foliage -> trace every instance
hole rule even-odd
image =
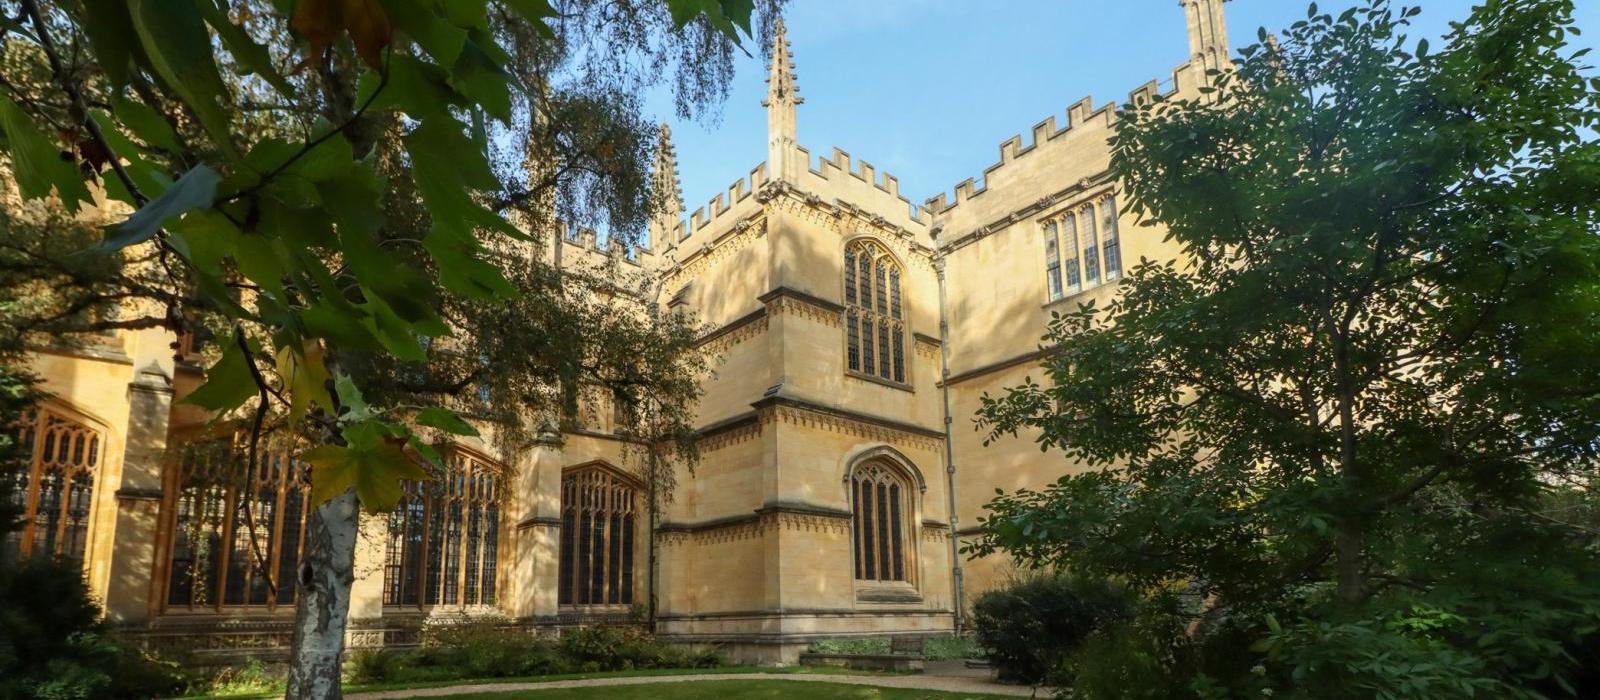
[[[25,561],[0,561],[0,698],[55,700],[110,697],[146,697],[169,694],[181,689],[185,680],[175,667],[154,660],[112,638],[100,619],[101,611],[90,596],[78,562],[35,556]],[[10,491],[27,480],[15,477],[29,466],[28,455],[20,453],[16,427],[23,415],[43,398],[35,378],[0,358],[0,542],[19,536],[22,500]]]
[[[152,660],[110,637],[76,562],[34,556],[18,565],[0,569],[0,697],[28,700],[87,700],[97,698],[138,698],[172,694],[182,689],[185,680],[176,668]]]
[[[973,659],[986,657],[986,651],[973,635],[939,635],[926,638],[924,648],[924,657],[929,660],[956,660]]]
[[[1079,645],[1093,632],[1131,617],[1133,600],[1122,586],[1104,581],[1058,573],[1035,573],[1017,577],[1003,586],[982,593],[973,602],[972,624],[978,643],[987,650],[987,656],[1002,680],[1038,685],[1048,680],[1066,653]]]
[[[890,653],[891,645],[890,639],[885,637],[853,637],[818,640],[808,645],[808,650],[815,653],[846,655],[885,655]]]
[[[808,650],[814,653],[844,655],[886,655],[891,653],[891,639],[887,637],[849,637],[818,640],[808,645]],[[985,656],[985,652],[972,636],[937,635],[924,638],[924,658],[928,660],[945,660],[979,658]]]
[[[360,651],[353,655],[346,667],[346,680],[361,683],[438,681],[476,678],[523,677],[643,669],[688,668],[710,668],[722,665],[714,649],[690,648],[663,644],[637,628],[592,627],[570,630],[555,638],[520,629],[486,622],[444,626],[426,631],[422,648],[412,651]]]
[[[970,554],[1005,552],[1023,562],[1124,580],[1145,597],[1176,585],[1192,587],[1193,644],[1203,647],[1216,617],[1254,637],[1261,674],[1172,669],[1197,675],[1193,688],[1266,685],[1292,697],[1570,696],[1600,620],[1594,530],[1584,523],[1600,450],[1600,297],[1600,145],[1589,135],[1600,121],[1600,82],[1565,41],[1576,32],[1569,0],[1489,0],[1457,24],[1437,47],[1404,36],[1415,9],[1372,0],[1335,17],[1312,10],[1277,40],[1250,46],[1195,99],[1162,99],[1126,109],[1113,138],[1113,162],[1135,215],[1164,227],[1179,257],[1136,264],[1109,306],[1058,314],[1051,322],[1044,382],[1031,381],[985,400],[979,420],[992,439],[1028,430],[1041,444],[1093,469],[1066,476],[1044,489],[1001,494]]]
[[[482,310],[519,299],[559,303],[547,267],[535,266],[544,287],[509,280],[508,251],[526,257],[563,211],[614,225],[613,237],[626,245],[649,212],[644,161],[650,144],[635,101],[616,90],[634,58],[656,62],[647,73],[659,80],[663,64],[684,63],[700,81],[726,76],[725,61],[696,62],[702,53],[720,57],[751,25],[754,3],[630,2],[632,15],[607,14],[597,3],[573,2],[560,13],[545,0],[432,4],[395,0],[350,5],[328,0],[220,6],[205,0],[188,12],[140,1],[97,9],[22,0],[4,38],[12,64],[0,106],[0,128],[22,198],[56,197],[68,220],[95,188],[133,212],[91,249],[101,268],[90,278],[24,236],[5,267],[39,287],[66,280],[71,291],[37,307],[12,342],[49,330],[166,327],[178,332],[220,331],[220,355],[188,402],[222,414],[253,403],[257,433],[267,412],[280,412],[333,450],[311,455],[318,496],[331,497],[351,486],[372,511],[393,507],[393,481],[417,475],[408,462],[438,457],[405,419],[419,408],[460,410],[442,398],[482,379],[475,371],[441,373],[418,404],[362,395],[386,388],[356,381],[343,393],[329,390],[340,377],[381,375],[391,362],[428,362],[431,339],[485,339]],[[513,375],[551,380],[551,364],[605,374],[618,364],[579,363],[571,352],[512,365]],[[610,31],[633,34],[613,56],[590,44]],[[513,172],[490,136],[504,132],[520,149]],[[86,310],[112,303],[124,305],[119,318],[85,319]],[[455,346],[471,367],[488,362],[488,348]],[[465,422],[441,420],[445,433],[476,434]],[[610,63],[571,70],[570,54]],[[523,230],[501,215],[510,207],[529,221]],[[371,412],[353,407],[383,399]]]

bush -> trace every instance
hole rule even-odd
[[[660,642],[642,630],[629,627],[593,627],[570,630],[559,637],[542,636],[526,630],[487,622],[432,627],[424,632],[421,648],[409,652],[361,651],[351,656],[346,666],[346,680],[355,683],[420,682],[503,677],[519,677],[654,668],[708,668],[723,665],[720,656],[711,648],[673,646]]]
[[[1114,583],[1059,574],[1040,574],[1015,579],[1004,587],[986,592],[974,600],[973,623],[978,643],[988,650],[988,657],[1002,680],[1034,684],[1046,682],[1065,657],[1096,630],[1131,619],[1133,615],[1132,598],[1124,587]]]
[[[43,557],[36,557],[0,571],[0,698],[51,700],[147,697],[180,692],[186,681],[176,668],[149,660],[138,650],[125,647],[108,634],[76,563]]]
[[[351,654],[345,669],[345,678],[347,682],[361,684],[373,684],[393,681],[400,665],[401,655],[395,651],[384,649],[361,649]]]
[[[808,647],[810,651],[823,654],[846,655],[884,655],[890,653],[891,644],[889,639],[881,637],[869,637],[867,638],[844,638],[820,640],[812,643]]]
[[[985,657],[988,653],[973,636],[942,635],[928,638],[925,643],[924,653],[925,659],[934,660],[967,659]]]

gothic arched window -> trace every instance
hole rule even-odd
[[[308,465],[294,457],[292,450],[273,440],[260,444],[256,474],[248,471],[247,447],[242,436],[193,443],[183,447],[181,461],[175,474],[168,559],[166,604],[168,608],[264,607],[269,610],[294,604],[297,584],[296,568],[303,549],[308,503]]]
[[[95,479],[101,459],[102,437],[97,430],[62,413],[44,408],[28,412],[17,429],[18,444],[23,455],[27,455],[27,468],[11,473],[11,499],[25,517],[23,529],[7,534],[0,548],[0,562],[10,563],[31,555],[58,555],[81,563],[85,553]]]
[[[393,606],[492,605],[496,602],[499,536],[501,528],[501,467],[475,455],[457,449],[447,452],[445,472],[437,479],[426,482],[406,482],[402,498],[394,511],[390,513],[384,572],[384,604]]]
[[[563,476],[561,494],[562,519],[560,536],[558,601],[559,605],[632,605],[633,568],[638,490],[634,485],[607,469],[596,465],[570,471]]]
[[[881,459],[861,464],[852,471],[850,481],[851,509],[853,513],[854,567],[856,579],[868,581],[909,581],[909,545],[906,541],[914,534],[911,484],[898,469]]]
[[[860,238],[846,246],[844,264],[845,310],[847,361],[850,370],[905,384],[904,338],[905,334],[904,311],[901,293],[903,272],[890,254],[880,244]]]

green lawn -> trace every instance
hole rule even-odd
[[[472,678],[364,684],[345,683],[343,689],[346,694],[362,692],[403,690],[453,686],[458,685],[541,682],[621,677],[754,673],[785,674],[801,673],[851,675],[903,675],[890,672],[865,671],[831,667],[788,667],[782,668],[747,666],[727,666],[705,669],[657,669],[514,677]],[[264,700],[283,697],[283,686],[281,679],[230,689],[219,689],[182,696],[184,700]],[[493,694],[496,698],[516,697],[503,694]],[[880,697],[876,696],[840,696],[845,697]]]
[[[672,682],[629,686],[609,686],[523,691],[452,696],[452,700],[698,700],[704,698],[716,698],[720,700],[763,700],[772,699],[797,700],[950,700],[1003,698],[1007,696],[874,687],[811,681],[760,680]]]

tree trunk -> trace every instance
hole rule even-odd
[[[298,572],[298,597],[291,649],[291,663],[285,696],[287,700],[325,700],[342,698],[341,662],[353,580],[354,557],[358,534],[359,501],[352,489],[313,510],[307,531],[303,557]]]

